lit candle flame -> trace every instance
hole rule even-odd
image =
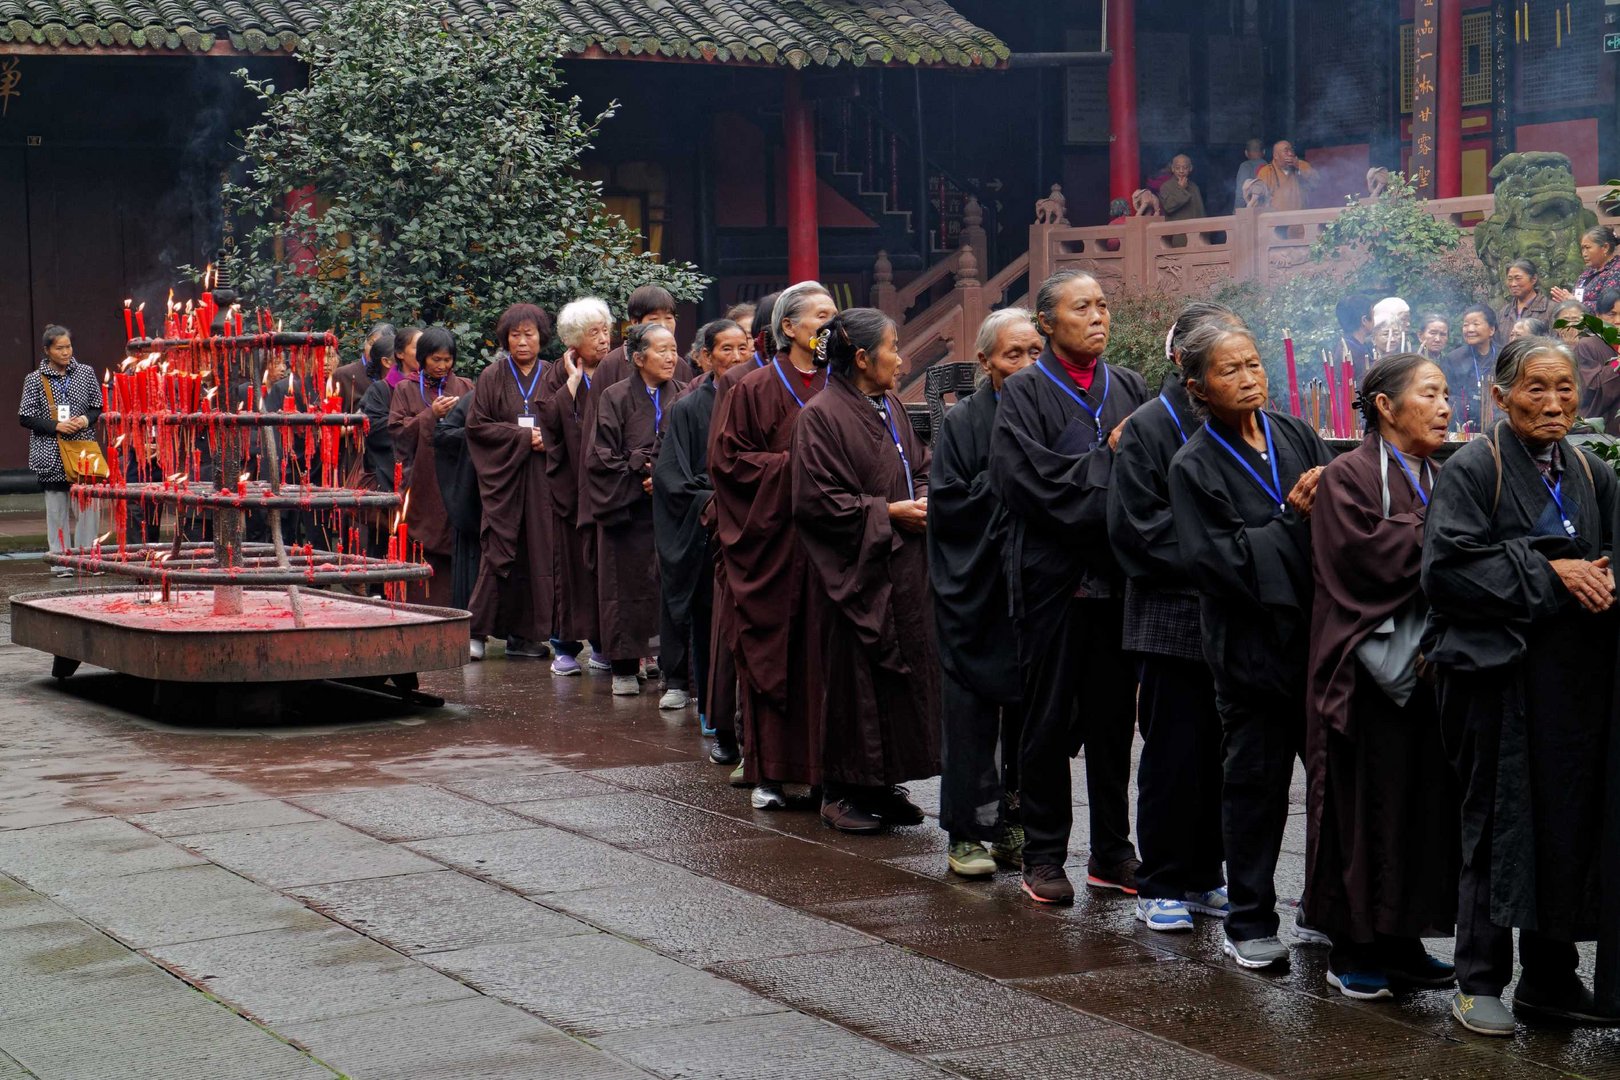
[[[127,437],[127,435],[122,434],[117,437],[113,444],[115,449],[121,447]]]
[[[185,478],[186,474],[183,470],[167,477],[168,482],[173,483],[177,483]]]
[[[246,483],[250,478],[250,472],[243,472],[239,477],[239,483]]]
[[[214,398],[217,391],[217,387],[210,387],[205,392],[205,396],[211,403]]]
[[[109,531],[96,538],[95,543],[97,545],[104,543],[107,539],[113,535],[111,531]]]

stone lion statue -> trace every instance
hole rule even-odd
[[[1523,257],[1536,263],[1543,287],[1572,285],[1583,269],[1578,243],[1582,232],[1596,224],[1596,215],[1583,205],[1578,195],[1569,159],[1564,154],[1548,152],[1525,152],[1506,155],[1489,173],[1494,185],[1495,203],[1492,215],[1478,225],[1474,234],[1475,251],[1500,289],[1509,263]]]

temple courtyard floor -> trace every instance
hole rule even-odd
[[[1620,1077],[1620,1031],[1532,1028],[1499,1042],[1462,1033],[1441,990],[1365,1005],[1331,995],[1324,984],[1325,949],[1297,945],[1286,975],[1244,973],[1222,959],[1217,921],[1175,937],[1145,930],[1122,895],[1085,890],[1072,910],[1035,910],[1011,874],[971,883],[945,871],[945,837],[934,822],[865,839],[832,833],[811,812],[757,813],[708,758],[695,713],[659,714],[656,695],[614,700],[605,677],[554,680],[544,662],[503,658],[423,676],[423,689],[448,699],[445,709],[407,709],[350,691],[317,687],[291,722],[177,726],[154,717],[151,685],[87,667],[58,683],[47,656],[12,644],[5,616],[0,643],[0,1077],[300,1080],[319,1077],[583,1080],[640,1077],[810,1080],[916,1078],[1481,1078]],[[1303,775],[1297,777],[1278,886],[1291,905],[1304,879]],[[4,596],[51,586],[37,560],[0,559]],[[1076,768],[1072,879],[1083,882],[1086,846],[1083,770]],[[934,813],[938,783],[912,784],[913,798]]]

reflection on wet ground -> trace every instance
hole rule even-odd
[[[552,678],[544,661],[505,659],[422,675],[422,689],[450,703],[430,710],[327,684],[306,686],[278,724],[242,692],[217,726],[166,723],[149,684],[89,668],[58,684],[44,655],[5,644],[0,660],[0,922],[17,945],[0,964],[0,983],[50,1007],[7,1011],[17,994],[0,989],[0,1076],[100,1075],[546,1077],[1350,1077],[1620,1077],[1620,1032],[1525,1028],[1513,1040],[1487,1041],[1459,1031],[1440,991],[1364,1006],[1327,993],[1324,950],[1296,946],[1290,971],[1278,977],[1242,972],[1221,961],[1217,923],[1179,937],[1149,933],[1120,894],[1085,892],[1068,912],[1033,909],[1009,873],[970,883],[945,872],[945,837],[933,823],[866,839],[833,834],[811,813],[757,813],[707,758],[694,711],[659,713],[654,694],[615,700],[604,677]],[[1303,789],[1298,783],[1278,891],[1295,898],[1303,881]],[[5,595],[44,587],[38,564],[0,560]],[[913,798],[933,813],[938,783],[914,784]],[[1083,879],[1085,814],[1072,843]]]

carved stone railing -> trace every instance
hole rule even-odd
[[[979,282],[983,244],[982,229],[974,235],[964,226],[964,246],[898,290],[885,253],[878,253],[871,302],[899,322],[901,353],[906,359],[904,400],[922,401],[922,371],[941,360],[968,360],[979,324],[992,310],[1010,303],[1023,303],[1051,273],[1067,267],[1091,272],[1108,292],[1143,291],[1195,295],[1227,282],[1251,281],[1270,287],[1310,261],[1310,250],[1325,225],[1345,208],[1258,212],[1245,207],[1228,216],[1175,221],[1136,215],[1114,225],[1070,226],[1061,189],[1055,184],[1049,197],[1038,202],[1027,255],[1015,260],[989,281]],[[1473,227],[1493,210],[1494,195],[1477,195],[1428,202],[1427,211],[1460,227],[1471,246]],[[1606,184],[1577,189],[1582,201],[1605,224],[1620,224],[1620,213],[1600,202],[1612,192]],[[907,319],[909,309],[954,273],[956,287]],[[1015,301],[1007,295],[1014,283],[1027,278],[1027,292]]]

